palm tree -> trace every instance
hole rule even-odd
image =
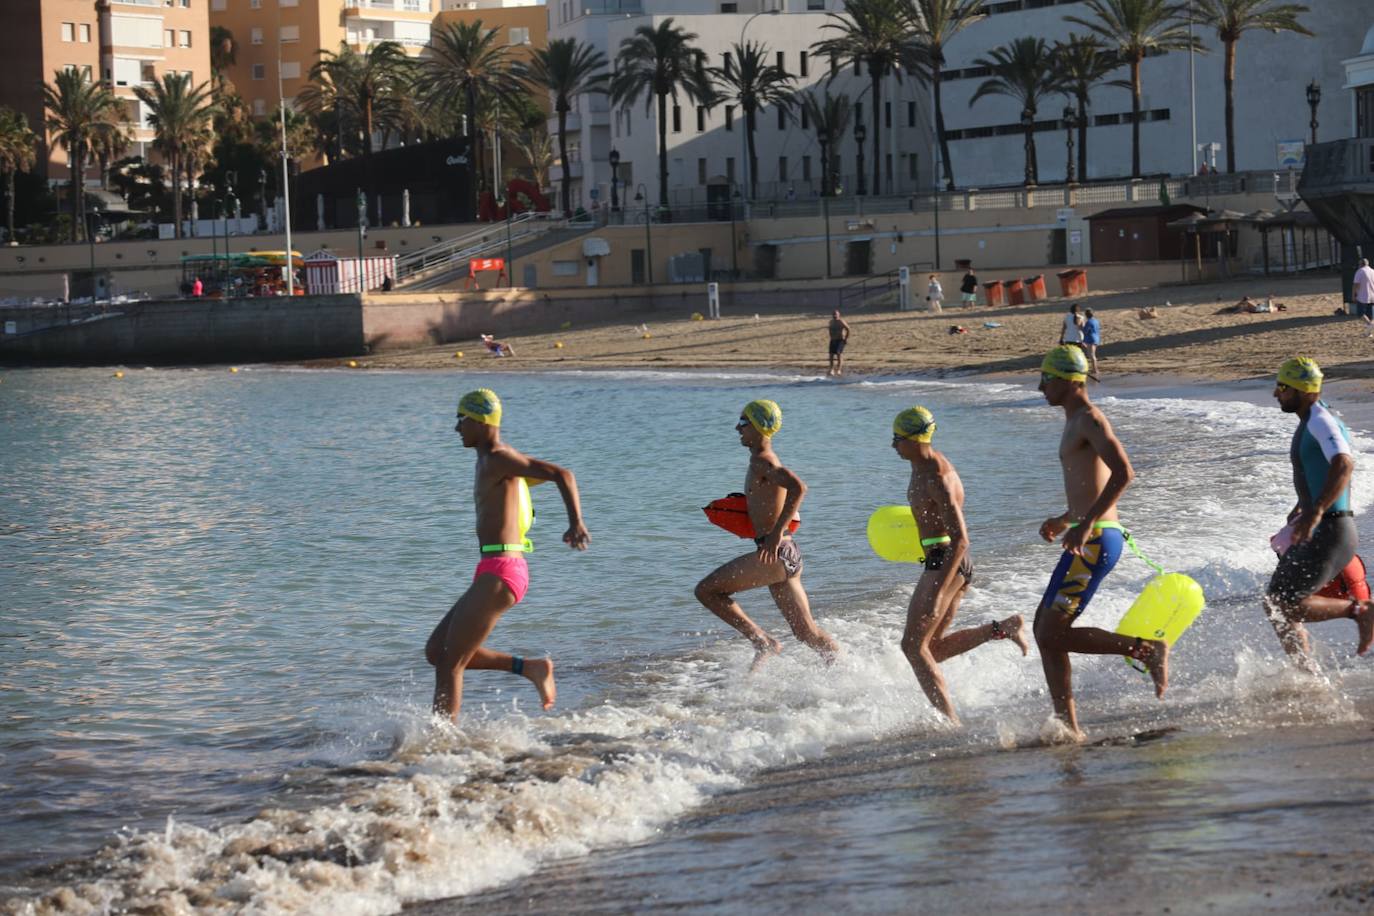
[[[154,145],[168,161],[172,181],[173,219],[176,237],[181,237],[182,213],[180,178],[182,171],[186,171],[188,191],[193,185],[193,174],[188,167],[195,157],[191,155],[208,134],[218,109],[213,105],[206,83],[193,88],[190,74],[177,74],[169,72],[150,86],[135,87],[135,94],[148,109],[147,120],[155,135]]]
[[[691,44],[699,37],[674,24],[674,17],[668,17],[656,26],[640,25],[631,37],[622,40],[617,57],[617,71],[611,80],[610,91],[613,104],[630,106],[644,94],[646,114],[657,99],[659,176],[659,205],[666,209],[668,197],[667,120],[667,100],[671,96],[676,104],[680,91],[692,104],[713,106],[715,99],[704,52]]]
[[[803,110],[815,131],[822,161],[822,179],[821,196],[831,196],[834,192],[832,181],[833,175],[833,150],[848,128],[851,112],[851,102],[847,95],[832,96],[828,89],[819,94],[815,88],[797,95]]]
[[[832,21],[821,27],[840,33],[816,43],[813,47],[816,54],[829,56],[846,63],[866,63],[870,81],[873,173],[872,193],[881,193],[881,87],[883,78],[891,73],[900,80],[903,69],[922,75],[928,68],[924,48],[916,31],[916,20],[911,0],[846,0],[844,12],[827,14]]]
[[[735,101],[744,113],[750,185],[747,189],[750,199],[757,197],[758,163],[755,146],[756,119],[759,109],[768,105],[774,105],[786,111],[790,109],[794,101],[793,77],[776,64],[768,62],[769,54],[766,46],[759,42],[748,41],[744,45],[734,44],[732,54],[735,65],[722,68],[711,68],[709,72],[721,91],[716,94],[721,98]]]
[[[1146,56],[1188,49],[1205,52],[1205,48],[1190,34],[1186,21],[1187,9],[1185,5],[1167,0],[1085,0],[1093,19],[1067,16],[1066,21],[1083,26],[1113,47],[1118,58],[1130,66],[1130,84],[1132,96],[1132,177],[1141,178],[1140,149],[1141,65]]]
[[[542,124],[524,129],[516,135],[513,142],[518,152],[524,157],[532,172],[532,180],[542,189],[548,185],[548,174],[555,160],[552,140]]]
[[[1277,0],[1195,0],[1196,5],[1192,9],[1192,20],[1199,25],[1214,26],[1224,49],[1225,139],[1227,172],[1236,172],[1234,117],[1234,93],[1236,45],[1246,31],[1260,29],[1272,32],[1288,31],[1312,37],[1312,32],[1299,22],[1298,16],[1309,11],[1307,6],[1295,3],[1282,3]]]
[[[1056,42],[1053,51],[1057,83],[1060,91],[1076,102],[1077,148],[1079,180],[1087,180],[1087,143],[1088,109],[1090,105],[1090,91],[1097,85],[1103,83],[1111,72],[1121,66],[1121,61],[1095,37],[1072,34],[1067,42]],[[1111,84],[1129,89],[1128,83],[1118,81]]]
[[[221,25],[215,25],[210,28],[210,60],[212,79],[217,91],[222,90],[226,82],[225,71],[236,63],[237,43],[230,29]]]
[[[115,124],[121,119],[122,107],[113,94],[104,84],[92,82],[87,74],[72,68],[56,72],[52,83],[44,85],[44,104],[48,114],[46,126],[54,135],[54,139],[65,148],[71,170],[72,208],[73,217],[72,240],[77,241],[84,230],[85,211],[84,174],[93,138],[108,125]]]
[[[439,119],[462,101],[464,132],[469,160],[472,164],[474,202],[485,180],[477,165],[480,135],[479,124],[479,105],[489,105],[512,100],[521,93],[522,87],[510,65],[509,48],[497,40],[498,28],[484,29],[481,20],[470,22],[453,22],[433,34],[430,45],[430,57],[420,64],[416,89],[423,107],[433,119]]]
[[[989,68],[992,76],[979,85],[969,102],[970,107],[985,96],[1001,95],[1013,98],[1021,104],[1021,116],[1025,137],[1025,181],[1027,185],[1038,183],[1038,167],[1034,135],[1034,122],[1041,98],[1057,91],[1053,54],[1044,38],[1021,37],[1002,47],[992,49],[987,57],[974,60],[976,66]]]
[[[31,170],[37,161],[36,148],[39,138],[29,127],[26,116],[7,107],[0,107],[0,172],[4,173],[6,181],[7,219],[7,242],[15,244],[14,214],[15,210],[15,177],[17,172]]]
[[[924,48],[925,75],[932,86],[937,135],[939,142],[947,191],[955,189],[951,160],[943,115],[941,81],[943,68],[946,62],[944,49],[953,38],[966,27],[985,18],[981,0],[915,0],[914,9],[919,44]]]
[[[579,42],[574,38],[551,40],[546,48],[536,49],[528,65],[522,71],[522,78],[531,89],[548,93],[552,98],[558,121],[558,147],[562,169],[561,204],[565,217],[572,216],[570,177],[566,138],[567,115],[575,98],[584,94],[608,92],[609,77],[605,70],[608,62],[604,54],[591,45]]]

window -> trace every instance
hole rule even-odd
[[[918,155],[913,153],[908,155],[908,178],[914,182],[918,180]]]
[[[913,101],[907,101],[907,115],[908,127],[916,127],[916,103]]]
[[[720,5],[720,12],[723,14],[732,14],[738,12],[738,4],[735,2],[722,2]]]
[[[188,48],[192,47],[192,33],[188,30],[180,30],[180,47],[184,48]]]
[[[838,75],[838,57],[832,53],[829,57],[829,66],[831,79]]]
[[[263,43],[263,30],[258,27],[251,28],[250,37],[251,44],[260,45]]]
[[[889,185],[891,184],[893,177],[893,159],[892,154],[885,154],[885,161],[884,174]]]
[[[892,110],[891,101],[884,102],[884,127],[890,129],[892,126]]]
[[[707,182],[707,176],[708,160],[705,158],[698,158],[697,163],[698,183],[704,186]]]
[[[175,31],[171,29],[164,30],[163,46],[168,48],[175,47]]]
[[[80,41],[84,43],[89,43],[91,40],[91,28],[89,24],[81,24],[79,28]]]
[[[853,74],[856,76],[862,75],[861,72],[861,60],[857,58],[853,60]]]
[[[777,111],[777,126],[780,131],[785,130],[787,125],[787,110],[782,106],[778,106]]]
[[[180,0],[180,7],[188,9],[191,7],[191,0]]]
[[[64,22],[61,25],[61,40],[64,42],[70,42],[74,41],[74,31],[75,27],[74,23]]]
[[[253,109],[254,115],[260,117],[265,116],[266,112],[266,102],[262,99],[255,99],[253,102]]]
[[[734,105],[725,105],[725,129],[728,131],[733,131],[734,119]]]
[[[150,62],[143,62],[141,65],[141,81],[144,83],[154,83],[157,79],[154,65]]]
[[[697,132],[705,132],[706,110],[704,106],[697,106],[696,111],[696,116]]]
[[[826,9],[825,0],[807,0],[807,11],[823,11]]]
[[[735,159],[732,157],[727,157],[726,162],[726,178],[728,183],[732,184],[736,181]]]
[[[730,52],[723,52],[723,67],[724,73],[728,76],[732,73],[732,57]]]
[[[281,7],[298,7],[298,0],[278,0],[278,5]]]
[[[226,0],[211,0],[211,11],[224,11],[226,8]]]
[[[802,156],[802,180],[809,182],[812,177],[812,161],[810,156]]]
[[[249,0],[249,7],[252,9],[261,9],[261,0]]]
[[[809,75],[808,60],[808,52],[804,51],[801,51],[799,61],[799,75],[805,77]]]
[[[808,109],[804,106],[799,106],[800,118],[800,126],[803,131],[810,129]]]
[[[265,65],[261,63],[253,63],[251,69],[251,78],[254,80],[261,80],[265,79]]]
[[[852,107],[853,117],[851,122],[855,125],[863,123],[863,102],[855,102]]]
[[[788,161],[786,156],[780,156],[778,160],[778,181],[783,182],[788,181]]]
[[[81,66],[80,70],[86,81],[91,82],[93,81],[93,73],[92,66],[88,64]]]
[[[513,27],[509,29],[509,35],[508,44],[513,45],[530,45],[530,31],[528,27]]]
[[[291,25],[293,26],[282,26],[279,30],[279,40],[283,43],[291,43],[299,41],[299,26]]]
[[[286,79],[295,79],[300,77],[300,63],[296,61],[283,61],[280,65],[281,78]]]
[[[681,107],[677,105],[673,105],[672,110],[672,133],[681,133],[682,129],[682,114]]]
[[[556,260],[552,262],[552,272],[554,276],[578,276],[580,272],[580,261],[576,260]]]
[[[779,50],[776,54],[776,68],[782,73],[786,74],[785,57],[785,53]]]

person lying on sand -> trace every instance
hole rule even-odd
[[[509,344],[495,340],[492,335],[486,334],[481,334],[480,337],[482,343],[491,354],[498,357],[509,356],[514,356],[513,348]]]

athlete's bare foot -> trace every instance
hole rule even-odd
[[[551,658],[546,657],[537,659],[528,657],[524,662],[523,675],[534,683],[540,695],[543,709],[547,710],[553,707],[556,699],[556,686],[554,676],[554,663]]]
[[[1359,639],[1357,654],[1362,655],[1368,652],[1374,640],[1374,601],[1361,601],[1359,610],[1354,617],[1358,627]]]
[[[1040,732],[1040,740],[1042,744],[1047,746],[1083,744],[1087,738],[1086,734],[1075,725],[1071,724],[1059,715],[1051,715],[1042,726]]]
[[[1021,649],[1023,656],[1028,656],[1029,644],[1023,631],[1024,627],[1024,621],[1020,615],[1013,615],[1000,622],[998,626],[1005,637],[1011,640]]]
[[[763,639],[767,640],[762,644],[755,644],[756,653],[751,663],[749,671],[751,674],[757,671],[768,659],[781,653],[782,649],[781,643],[774,638],[765,634]]]
[[[1149,643],[1153,648],[1152,656],[1145,661],[1154,684],[1157,698],[1163,698],[1168,685],[1168,663],[1169,645],[1161,640],[1156,640]]]

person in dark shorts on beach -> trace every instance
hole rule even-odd
[[[471,584],[435,628],[425,646],[425,658],[436,670],[433,712],[456,722],[461,708],[464,670],[498,670],[524,676],[536,685],[544,710],[552,707],[556,697],[552,659],[527,659],[487,649],[483,644],[502,615],[522,599],[530,582],[524,553],[529,549],[521,524],[521,479],[529,483],[555,481],[564,502],[570,524],[562,541],[577,550],[586,550],[591,539],[581,517],[579,494],[573,474],[562,467],[527,456],[500,440],[502,405],[496,394],[487,388],[466,393],[459,401],[457,427],[463,446],[477,452],[474,492],[480,558]]]
[[[960,292],[962,305],[967,308],[975,307],[977,302],[978,280],[970,266],[961,281]]]
[[[1291,442],[1289,454],[1297,502],[1289,514],[1291,545],[1282,555],[1266,591],[1264,607],[1284,649],[1305,670],[1316,670],[1304,623],[1350,618],[1356,622],[1358,635],[1357,654],[1365,654],[1374,640],[1374,603],[1367,600],[1324,597],[1316,595],[1352,561],[1358,546],[1358,535],[1349,497],[1354,461],[1348,430],[1320,399],[1323,375],[1315,360],[1297,356],[1282,363],[1278,372],[1274,395],[1282,412],[1297,414],[1300,421]]]
[[[828,375],[837,376],[842,374],[843,353],[846,347],[850,332],[850,327],[841,317],[840,310],[835,310],[829,323],[829,364]]]
[[[835,641],[815,624],[801,579],[803,564],[801,553],[789,530],[790,522],[796,518],[807,488],[800,478],[782,464],[772,447],[772,439],[782,427],[782,410],[771,400],[754,400],[745,406],[735,427],[742,445],[751,452],[744,491],[757,549],[719,567],[699,582],[694,593],[703,605],[750,640],[756,649],[751,671],[782,650],[781,643],[750,619],[732,596],[736,593],[766,586],[794,635],[830,661],[839,650]]]
[[[1034,631],[1055,713],[1074,741],[1082,741],[1072,690],[1070,653],[1124,655],[1141,662],[1151,672],[1157,696],[1162,697],[1167,687],[1168,645],[1162,641],[1125,637],[1103,629],[1073,626],[1120,555],[1127,538],[1118,519],[1117,502],[1135,476],[1125,449],[1101,410],[1090,401],[1086,386],[1088,363],[1081,346],[1062,344],[1049,351],[1042,363],[1039,388],[1050,405],[1064,409],[1065,425],[1058,448],[1069,509],[1043,522],[1038,533],[1048,543],[1062,536],[1064,550],[1036,612]]]
[[[974,577],[963,511],[964,493],[962,483],[953,464],[930,444],[937,427],[933,416],[925,407],[915,406],[902,411],[894,420],[892,446],[900,457],[910,462],[912,471],[906,495],[918,527],[925,555],[924,570],[910,600],[901,647],[928,699],[954,724],[959,725],[939,663],[996,639],[1012,639],[1024,655],[1029,651],[1021,616],[1013,615],[1004,620],[946,633]]]

